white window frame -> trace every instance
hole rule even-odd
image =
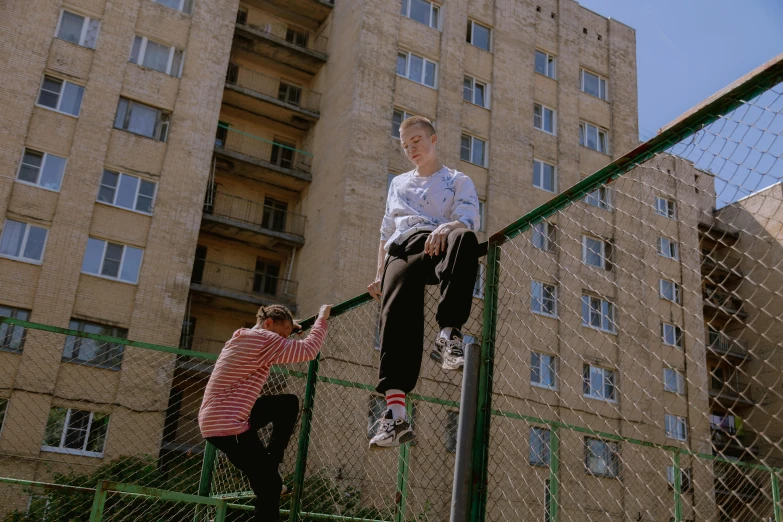
[[[611,403],[618,403],[618,397],[617,371],[612,369],[602,367],[590,364],[583,364],[583,395],[584,397]],[[592,380],[594,370],[600,373],[602,380],[602,389],[599,393],[593,389]],[[605,388],[607,383],[611,384],[613,397],[609,398],[605,396]],[[589,379],[585,383],[584,372],[586,368],[589,368]],[[587,391],[584,390],[586,386]]]
[[[46,247],[48,243],[48,238],[49,230],[48,228],[22,221],[13,220],[6,218],[3,228],[0,232],[0,240],[3,234],[5,233],[8,221],[12,221],[24,224],[25,228],[22,241],[20,248],[20,252],[19,256],[14,256],[7,254],[0,253],[0,258],[10,259],[32,264],[41,265],[46,253]],[[46,231],[46,235],[41,253],[41,259],[35,259],[24,257],[24,253],[28,240],[31,227],[34,227],[42,229]]]
[[[581,121],[579,127],[580,145],[597,152],[609,155],[610,153],[610,137],[608,129],[605,129],[596,125],[591,124],[587,122]],[[597,148],[589,147],[587,137],[588,127],[596,129],[597,144]],[[601,138],[602,134],[605,150],[601,150]]]
[[[466,74],[463,80],[463,100],[469,103],[490,110],[490,83],[477,80],[476,78]],[[483,86],[484,92],[484,103],[483,105],[476,102],[476,84]],[[465,99],[465,88],[464,84],[466,80],[471,82],[470,90],[471,94],[471,99]]]
[[[553,238],[555,229],[554,225],[546,221],[542,221],[533,225],[530,240],[533,247],[539,250],[550,253],[554,252],[555,246],[555,239]],[[534,240],[536,235],[540,235],[543,239],[543,247],[540,248],[536,245]]]
[[[534,71],[539,74],[554,80],[557,80],[557,57],[545,51],[539,49],[535,49],[535,53],[540,53],[544,55],[546,59],[546,70],[544,74],[536,70],[535,65],[535,54],[534,56]]]
[[[165,143],[168,137],[172,113],[153,106],[138,102],[124,97],[120,97],[114,123],[112,128],[133,134],[142,137]],[[137,105],[151,109],[156,110],[156,117],[155,128],[152,136],[148,136],[134,132],[124,126],[128,124],[133,105]],[[126,110],[123,119],[123,127],[117,127],[116,124],[120,106],[124,100],[126,104]]]
[[[467,43],[473,46],[488,52],[492,52],[493,46],[493,28],[484,24],[468,18],[468,23],[470,27],[470,39],[466,39]],[[479,46],[474,43],[475,37],[475,27],[476,25],[480,26],[488,30],[489,33],[488,38],[488,49]]]
[[[558,285],[535,280],[531,281],[531,309],[532,313],[552,318],[558,318]],[[548,302],[552,301],[553,313],[546,312],[544,304],[545,300]],[[545,286],[551,290],[552,297],[545,299],[544,295]],[[538,303],[538,310],[536,310],[536,306]],[[537,290],[540,295],[537,295]]]
[[[674,281],[666,279],[661,278],[659,281],[659,295],[661,299],[672,302],[676,304],[680,304],[682,299],[682,292],[681,285]],[[669,299],[666,295],[665,286],[670,286],[673,299]]]
[[[558,189],[558,170],[556,166],[546,161],[534,158],[533,165],[533,187],[552,193],[557,193]],[[552,168],[552,188],[551,190],[544,187],[544,167],[545,165]],[[538,185],[535,181],[537,172],[538,173],[539,183]]]
[[[478,232],[482,232],[486,231],[486,201],[480,199],[478,200],[479,206],[479,218],[480,222]]]
[[[96,196],[96,203],[102,204],[145,215],[152,215],[154,211],[158,187],[158,183],[136,176],[131,175],[118,171],[114,171],[110,169],[104,169],[104,172],[108,171],[118,176],[117,186],[114,189],[114,193],[113,202],[104,201],[99,199],[100,195],[100,190],[103,186],[103,172],[99,182],[98,193]],[[118,198],[121,181],[123,176],[127,177],[134,178],[138,181],[133,203],[133,209],[116,204]],[[141,183],[144,182],[154,184],[154,189],[151,204],[151,210],[147,212],[136,209],[140,196]]]
[[[169,48],[168,58],[165,72],[156,70],[144,65],[144,60],[146,53],[147,45],[150,39],[147,37],[136,34],[132,45],[131,54],[129,57],[129,61],[140,67],[154,71],[163,73],[180,79],[185,59],[185,51],[156,40],[151,40],[155,44]],[[181,57],[178,69],[175,74],[171,72],[174,56],[177,51],[181,52]],[[133,49],[136,39],[141,39],[138,56],[136,57],[137,61],[133,61]]]
[[[420,55],[418,55],[412,52],[400,49],[398,52],[398,57],[405,54],[406,58],[405,64],[406,68],[405,74],[395,73],[399,76],[407,79],[415,83],[437,90],[438,88],[439,64],[436,62]],[[411,56],[415,56],[423,60],[422,69],[422,81],[418,81],[410,78],[410,74]],[[427,62],[434,65],[434,85],[431,86],[425,83]]]
[[[620,476],[620,462],[619,451],[620,447],[618,442],[612,441],[608,441],[592,437],[585,437],[583,443],[585,454],[585,468],[586,472],[594,476],[615,478]],[[592,452],[587,441],[589,440],[601,442],[605,446],[605,450],[610,454],[610,462],[606,463],[610,473],[601,473],[592,469],[588,466],[588,454]]]
[[[100,31],[101,21],[85,15],[63,8],[60,12],[55,32],[55,38],[63,40],[90,49],[95,49]],[[66,12],[83,18],[82,28],[78,42],[71,42],[58,36],[60,31],[63,17]],[[98,30],[92,46],[86,45],[86,40],[91,21],[97,21],[98,25]]]
[[[548,134],[557,136],[557,112],[556,110],[537,102],[534,105],[534,128]],[[545,117],[546,111],[551,112],[552,120],[552,130],[550,131],[545,129]],[[540,118],[541,126],[536,126],[536,110],[540,110]]]
[[[97,238],[89,237],[88,241],[91,239],[103,242],[103,248],[100,259],[100,266],[97,273],[87,272],[81,269],[79,271],[83,274],[119,282],[127,284],[138,285],[138,282],[143,264],[145,251],[141,248],[131,246],[130,248],[134,248],[141,251],[141,257],[139,263],[139,271],[136,276],[136,281],[130,281],[120,278],[126,260],[126,256],[128,245]],[[108,246],[111,243],[120,246],[123,248],[117,275],[116,277],[104,275],[102,273],[106,259],[106,253]],[[86,254],[86,247],[85,249],[85,256]]]
[[[658,254],[663,257],[675,260],[679,260],[679,243],[667,237],[659,236],[658,241]]]
[[[487,169],[488,159],[488,140],[485,140],[464,132],[462,132],[461,137],[470,137],[470,160],[466,160],[461,157],[462,146],[460,144],[460,157],[461,161],[464,161]],[[473,162],[474,144],[476,140],[480,141],[484,143],[484,153],[483,164]]]
[[[663,370],[663,375],[664,391],[680,395],[685,394],[685,381],[683,373],[678,369],[671,367],[665,367]],[[668,384],[670,380],[674,380],[674,388],[672,389]],[[669,375],[673,376],[673,379],[668,378]]]
[[[604,101],[608,101],[608,79],[601,75],[593,72],[584,68],[580,68],[579,76],[580,84],[580,90],[586,94],[593,96]],[[598,78],[599,88],[599,94],[595,95],[591,93],[588,93],[585,89],[585,78],[584,80],[585,73],[594,76]]]
[[[175,10],[183,13],[184,14],[188,15],[192,14],[193,5],[194,1],[192,0],[179,0],[179,8],[174,8],[169,6],[162,3],[157,0],[151,0],[154,2],[166,8]]]
[[[585,204],[601,209],[611,211],[613,210],[612,203],[612,189],[606,186],[602,186],[592,192],[587,194],[583,200]]]
[[[68,448],[63,447],[68,429],[71,413],[75,408],[66,408],[67,411],[60,439],[60,446],[49,446],[45,444],[41,444],[41,451],[66,454],[102,458],[104,454],[106,442],[108,438],[111,416],[110,414],[105,414],[108,419],[106,430],[106,434],[104,440],[103,451],[98,452]],[[85,437],[84,448],[88,444],[89,438],[95,413],[102,413],[85,410],[77,410],[78,411],[89,411],[90,414]]]
[[[683,442],[686,442],[688,438],[687,422],[687,418],[668,414],[664,414],[665,436],[667,438]]]
[[[17,171],[16,180],[19,183],[40,188],[54,192],[59,193],[62,186],[62,183],[67,165],[68,159],[64,157],[31,148],[24,147]],[[46,165],[47,160],[51,155],[64,160],[63,171],[61,175],[57,189],[55,189],[42,185],[41,182],[43,171]],[[34,183],[21,179],[20,177],[23,165],[25,165],[24,160],[25,154],[29,152],[43,155],[42,162],[38,174],[38,182]]]
[[[596,268],[600,268],[604,270],[608,270],[609,261],[607,253],[608,242],[604,239],[588,235],[582,235],[582,262],[587,266],[591,266]],[[600,257],[600,266],[587,263],[588,249],[587,241],[589,240],[600,242],[600,251],[598,254]]]
[[[475,281],[472,295],[474,298],[483,299],[484,297],[484,291],[486,275],[486,265],[480,263],[478,267],[476,281]]]
[[[529,429],[529,440],[530,448],[528,462],[531,465],[536,466],[549,467],[551,462],[551,430],[534,426]],[[546,454],[545,458],[538,459],[534,459],[534,455],[539,456],[534,453],[533,438],[535,437],[539,439],[540,443],[546,450]],[[539,434],[540,433],[546,433],[546,438]]]
[[[399,125],[397,128],[397,134],[395,137],[394,130],[395,123],[394,120],[394,115],[397,113],[401,113],[402,117],[400,124],[404,121],[409,117],[414,116],[414,114],[409,113],[403,109],[398,107],[394,107],[393,111],[392,126],[392,137],[397,138],[395,139],[400,139]]]
[[[614,303],[610,301],[591,294],[582,294],[582,326],[611,334],[617,334],[616,313],[616,307]],[[592,324],[592,319],[597,312],[601,326],[597,327]],[[586,322],[584,314],[585,299],[589,299],[587,306],[588,317]],[[601,311],[596,312],[595,307],[592,306],[593,300],[597,300]],[[607,321],[612,328],[605,328],[604,325]]]
[[[661,325],[661,338],[662,344],[680,349],[683,349],[683,332],[681,327],[672,323],[662,322]],[[673,343],[666,342],[669,336],[673,337]],[[668,331],[671,335],[667,335]]]
[[[84,95],[85,87],[76,83],[54,76],[45,73],[39,85],[38,95],[36,98],[35,106],[71,117],[77,118],[79,117],[84,100]],[[78,87],[82,89],[82,96],[79,103],[79,109],[76,115],[62,110],[61,107],[64,97],[63,96],[66,84],[69,84]],[[56,107],[50,107],[42,104],[38,101],[45,82],[47,78],[53,80],[62,82],[57,101]],[[52,91],[45,91],[51,93]]]
[[[430,20],[428,24],[423,23],[415,19],[410,16],[410,0],[402,0],[402,6],[401,15],[414,21],[421,24],[437,30],[441,30],[440,23],[440,11],[441,7],[437,4],[428,0],[421,0],[431,5],[430,6]],[[433,19],[435,19],[435,23],[433,25]]]
[[[657,215],[670,219],[677,220],[677,206],[676,201],[670,199],[666,197],[660,196],[656,196],[655,207],[655,211]]]
[[[532,386],[552,390],[557,390],[558,366],[558,360],[557,356],[550,354],[535,351],[531,351],[531,356],[530,365],[531,369],[530,374],[530,381]],[[533,380],[533,372],[534,368],[533,359],[534,355],[538,357],[538,368],[537,368],[539,376],[543,375],[544,369],[550,370],[545,363],[544,365],[543,357],[547,357],[551,358],[552,368],[551,367],[553,378],[553,384],[549,385],[543,382]]]
[[[680,477],[681,491],[685,492],[687,491],[691,491],[692,487],[692,468],[680,468]],[[667,469],[667,481],[670,487],[674,488],[675,477],[674,470],[674,466],[668,464]],[[687,520],[683,522],[692,522]]]

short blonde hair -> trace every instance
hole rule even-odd
[[[428,118],[421,116],[410,116],[403,121],[400,125],[399,131],[401,132],[407,128],[417,124],[423,126],[429,137],[430,136],[435,134],[435,129],[432,123]]]

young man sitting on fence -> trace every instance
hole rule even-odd
[[[381,303],[380,338],[381,352],[379,380],[376,390],[386,396],[387,408],[370,443],[370,449],[393,447],[412,440],[414,436],[407,418],[405,400],[418,381],[423,349],[424,321],[424,291],[427,284],[440,284],[440,297],[436,318],[441,331],[435,343],[435,355],[441,359],[444,370],[461,370],[464,364],[463,335],[460,330],[469,318],[478,266],[478,241],[474,233],[479,227],[479,205],[475,187],[471,179],[463,173],[444,167],[436,152],[437,137],[432,123],[426,118],[415,116],[407,119],[400,124],[400,140],[407,158],[415,165],[415,169],[394,178],[388,192],[386,209],[381,228],[376,280],[367,287],[370,295]]]
[[[288,309],[278,304],[259,308],[256,327],[238,329],[221,351],[207,385],[199,414],[199,428],[204,438],[225,453],[230,462],[245,474],[256,496],[255,517],[256,522],[277,521],[283,484],[278,469],[293,431],[299,411],[299,402],[296,394],[258,396],[269,376],[271,365],[309,361],[316,357],[325,338],[331,305],[323,305],[309,335],[303,340],[288,340],[291,333],[299,328]],[[269,442],[265,446],[258,436],[258,430],[271,423],[274,427]]]

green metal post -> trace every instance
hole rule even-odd
[[[497,324],[500,245],[496,242],[491,242],[488,247],[487,262],[487,277],[485,287],[481,357],[480,362],[476,425],[472,468],[473,472],[471,488],[470,518],[471,522],[483,522],[486,517],[489,447],[489,435],[491,420],[491,402],[493,375],[495,337]]]
[[[397,509],[395,515],[394,522],[405,522],[406,505],[408,489],[409,461],[410,453],[410,443],[400,445],[399,449],[396,498],[397,498]],[[413,422],[412,406],[409,399],[407,402],[407,410],[408,418]]]
[[[780,489],[779,478],[776,470],[771,471],[772,483],[772,490],[774,506],[774,516],[775,522],[783,522],[783,515],[781,512],[781,502]]]
[[[89,522],[101,522],[107,495],[107,492],[104,488],[104,482],[99,482],[96,487]]]
[[[292,497],[289,520],[291,522],[298,522],[300,518],[300,514],[302,505],[303,492],[311,428],[313,409],[320,358],[320,353],[309,365],[303,406],[299,436]]]
[[[559,518],[559,427],[553,426],[550,431],[550,456],[549,491],[549,520],[546,522],[558,522]]]
[[[674,491],[674,522],[682,522],[682,491],[681,472],[680,455],[679,451],[673,451],[673,463],[674,483],[673,487]]]
[[[210,496],[211,492],[212,479],[214,471],[214,467],[217,456],[217,448],[208,441],[205,446],[204,454],[202,462],[202,468],[199,482],[198,493],[199,496]],[[204,505],[196,505],[194,517],[194,522],[203,522]]]
[[[215,518],[214,522],[224,522],[227,514],[227,509],[228,505],[227,501],[223,500],[216,505],[216,511]]]

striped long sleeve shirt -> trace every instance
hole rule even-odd
[[[248,419],[251,411],[269,375],[272,365],[308,361],[315,358],[326,336],[327,326],[326,320],[318,318],[306,340],[293,340],[284,338],[273,332],[261,329],[239,329],[225,345],[216,363],[207,385],[198,418],[200,430],[203,437],[230,436],[243,433],[249,429]]]

